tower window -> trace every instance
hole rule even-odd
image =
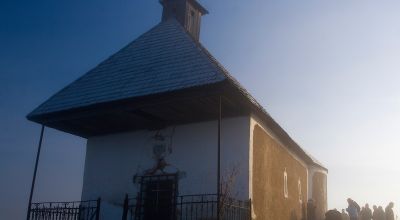
[[[193,32],[195,28],[195,20],[196,22],[195,16],[195,12],[192,10],[190,10],[189,19],[189,29],[193,34]]]

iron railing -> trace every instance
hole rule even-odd
[[[97,200],[82,201],[72,202],[52,202],[36,203],[32,203],[31,207],[29,211],[28,220],[74,220],[99,220],[100,210],[100,205],[101,201],[100,198]]]
[[[179,196],[175,199],[169,214],[164,212],[163,219],[168,220],[217,220],[217,194],[200,194],[198,195],[189,195]],[[221,196],[220,220],[251,220],[251,201],[242,201]],[[129,198],[126,196],[124,204],[124,208],[122,220],[138,220],[155,219],[154,216],[147,216],[155,213],[150,213],[146,212],[145,200],[139,196],[136,198]],[[171,207],[171,205],[164,205],[165,206],[159,208],[165,212],[165,207]]]

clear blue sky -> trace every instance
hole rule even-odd
[[[385,205],[392,200],[400,207],[400,85],[400,1],[372,0],[336,0],[332,1],[310,0],[245,0],[202,0],[203,5],[211,12],[203,19],[201,41],[232,74],[243,84],[302,147],[322,161],[330,170],[328,183],[329,203],[330,208],[344,208],[346,197],[351,197],[360,203]],[[157,0],[134,0],[40,1],[2,0],[0,6],[0,219],[24,219],[40,127],[24,119],[27,113],[51,95],[159,22],[162,9]],[[80,198],[85,150],[85,140],[49,129],[44,143],[34,200],[76,200]]]

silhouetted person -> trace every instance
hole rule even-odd
[[[343,208],[342,210],[342,214],[341,212],[342,218],[342,220],[350,220],[350,217],[349,216]]]
[[[325,213],[325,220],[342,220],[342,216],[340,212],[335,209],[334,210],[330,210]]]
[[[385,212],[386,220],[395,220],[393,211],[394,203],[392,202],[390,202],[388,206],[385,208]]]
[[[356,202],[349,198],[350,199],[347,199],[348,204],[348,208],[345,210],[348,212],[350,219],[351,220],[358,220],[359,214],[359,208],[360,208]]]
[[[379,215],[378,217],[379,213],[378,208],[376,205],[373,205],[373,212],[372,219],[375,220],[379,220]]]
[[[386,220],[385,213],[381,205],[380,207],[379,205],[378,210],[378,220]]]
[[[372,211],[369,207],[369,206],[368,202],[366,205],[365,203],[364,212],[362,215],[362,218],[360,219],[365,220],[371,220],[372,218]]]
[[[362,207],[361,211],[360,212],[360,217],[359,215],[360,220],[366,220],[366,212],[365,207]]]
[[[353,203],[357,210],[358,214],[359,216],[360,214],[361,208],[360,207],[356,201],[352,200]]]
[[[315,213],[316,207],[313,200],[311,199],[309,199],[307,205],[307,220],[316,220]]]

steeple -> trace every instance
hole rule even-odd
[[[171,18],[175,18],[191,35],[194,39],[198,41],[200,35],[201,17],[209,12],[195,0],[160,0],[160,2],[163,6],[162,22]]]

